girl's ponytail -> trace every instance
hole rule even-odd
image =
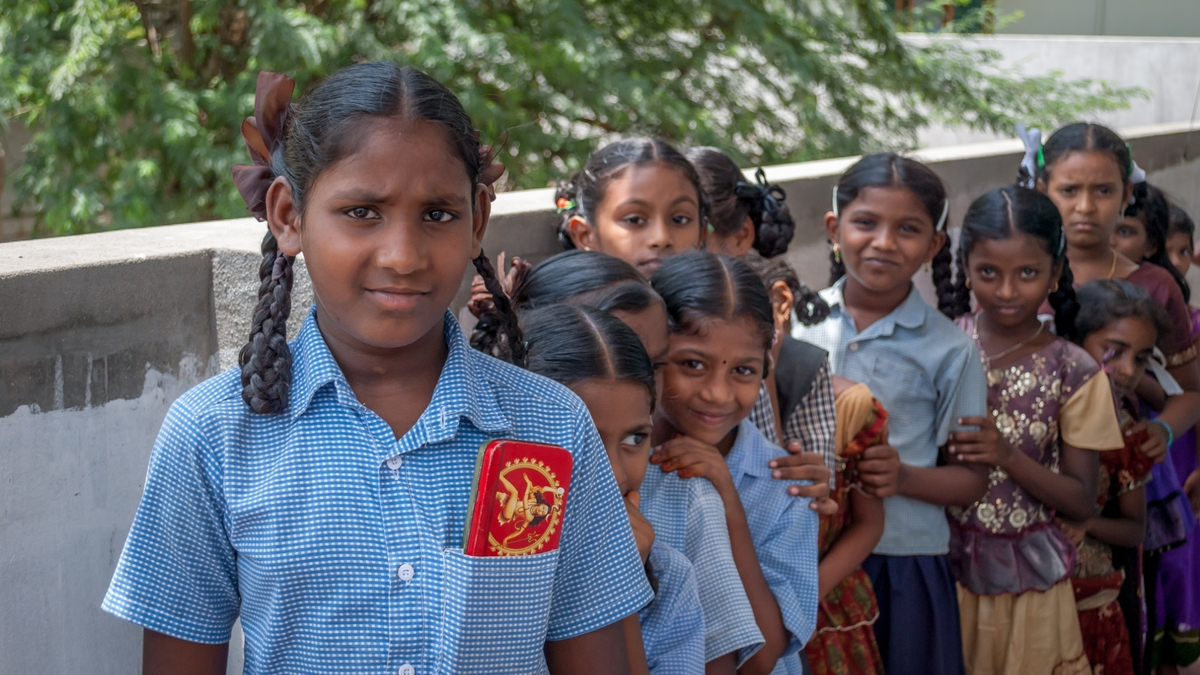
[[[960,308],[961,300],[953,279],[953,269],[954,259],[951,248],[950,236],[946,235],[942,246],[931,261],[931,272],[938,299],[938,308],[945,315],[953,318],[955,312]]]
[[[1076,321],[1080,308],[1073,285],[1074,281],[1068,258],[1063,256],[1061,260],[1062,264],[1062,270],[1055,289],[1048,295],[1048,300],[1055,313],[1055,331],[1058,336],[1073,342],[1078,341]]]
[[[293,259],[279,251],[275,236],[268,229],[261,246],[263,257],[259,267],[260,285],[248,343],[242,349],[239,355],[244,400],[254,412],[264,414],[281,413],[287,408],[291,377],[291,355],[287,340],[286,322],[290,314],[293,277]]]
[[[472,335],[472,346],[497,358],[523,368],[526,364],[526,346],[512,302],[503,289],[492,264],[482,249],[480,255],[472,260],[493,300],[494,308],[479,319],[482,325],[486,320],[489,324],[478,341]]]
[[[955,262],[956,268],[956,277],[951,297],[947,305],[948,311],[943,310],[946,315],[953,320],[970,313],[970,290],[967,285],[967,275],[965,267],[963,252],[960,250]]]
[[[749,214],[755,227],[754,249],[765,258],[772,258],[786,252],[795,232],[795,223],[785,202],[786,194],[780,186],[768,183],[763,169],[759,168],[755,173],[756,184],[738,181],[736,185],[736,193],[739,200],[745,200],[750,205]]]
[[[817,324],[825,320],[831,312],[830,307],[817,293],[801,282],[790,264],[783,258],[768,259],[751,250],[742,260],[761,278],[765,288],[769,295],[773,286],[778,282],[783,282],[793,294],[793,311],[796,318],[801,324],[808,326]]]

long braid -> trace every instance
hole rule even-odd
[[[291,379],[291,355],[287,340],[286,322],[290,314],[293,277],[293,259],[280,252],[274,235],[268,230],[261,244],[263,258],[259,268],[260,282],[258,297],[248,341],[239,354],[243,398],[253,411],[265,414],[278,413],[286,410]]]
[[[492,295],[494,307],[494,318],[497,323],[496,330],[496,340],[490,352],[492,355],[507,361],[522,368],[526,366],[526,348],[517,316],[510,299],[504,291],[497,276],[496,272],[485,253],[481,250],[480,255],[471,261],[482,278],[487,289]]]
[[[964,264],[965,252],[960,248],[955,260],[956,276],[950,303],[950,318],[954,319],[970,313],[970,291],[967,285],[967,275]]]
[[[1076,320],[1080,310],[1080,306],[1073,287],[1073,274],[1065,255],[1062,259],[1062,268],[1057,289],[1049,294],[1048,300],[1055,313],[1055,330],[1058,335],[1068,340],[1075,341],[1079,337],[1077,333]]]
[[[935,255],[931,262],[932,272],[932,279],[937,293],[939,310],[944,314],[953,318],[954,312],[958,306],[953,279],[953,256],[951,250],[950,238],[946,235],[942,247]]]

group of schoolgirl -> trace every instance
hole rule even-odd
[[[1080,124],[1061,129],[1022,166],[1022,185],[993,189],[971,204],[953,255],[946,188],[928,167],[890,152],[866,156],[839,178],[825,225],[832,247],[832,286],[814,295],[781,259],[794,229],[779,187],[745,177],[728,157],[709,147],[682,152],[652,139],[624,139],[598,150],[556,196],[564,252],[537,265],[495,270],[481,248],[500,167],[452,93],[417,70],[366,62],[335,73],[292,104],[290,79],[262,74],[254,113],[241,128],[255,165],[235,168],[235,180],[251,211],[268,223],[252,330],[238,368],[201,384],[174,403],[152,452],[145,491],[103,608],[145,628],[144,673],[222,673],[232,624],[241,618],[247,672],[371,673],[771,673],[1125,673],[1153,662],[1184,672],[1196,660],[1193,492],[1200,399],[1193,326],[1179,282],[1158,264],[1192,252],[1190,220],[1172,215],[1164,226],[1148,186],[1135,190],[1128,148],[1107,128]],[[497,437],[559,445],[575,458],[558,549],[520,557],[466,557],[461,544],[477,449]],[[294,260],[302,252],[317,301],[290,343],[287,330]],[[470,259],[481,277],[470,307],[481,318],[469,339],[448,310]],[[1112,248],[1115,228],[1140,224],[1145,235],[1136,258]],[[940,307],[926,305],[910,280],[928,264]],[[1140,647],[1144,619],[1156,639]]]

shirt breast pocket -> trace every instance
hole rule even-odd
[[[461,548],[444,549],[444,590],[442,604],[442,652],[438,672],[447,674],[486,673],[540,674],[547,672],[543,651],[558,556],[558,550],[526,556],[484,557],[465,556]]]
[[[931,424],[935,414],[937,396],[923,370],[914,364],[902,359],[876,356],[870,367],[871,376],[869,382],[869,386],[875,396],[891,414],[902,410],[907,415],[926,414]]]

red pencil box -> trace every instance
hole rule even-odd
[[[463,541],[464,555],[481,557],[527,555],[555,550],[558,546],[562,520],[569,492],[573,463],[572,455],[562,447],[538,443],[512,440],[495,440],[482,445],[477,458]]]

